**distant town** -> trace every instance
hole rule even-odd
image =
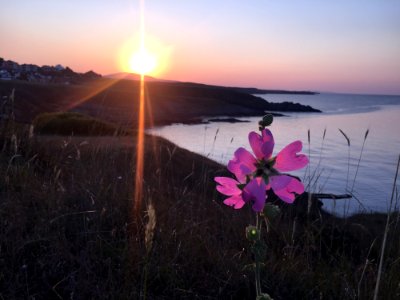
[[[71,68],[62,66],[63,65],[58,64],[54,66],[50,66],[46,65],[40,66],[32,64],[18,64],[17,62],[0,58],[0,80],[21,80],[30,82],[63,84],[67,85],[72,84],[78,84],[84,81],[95,79],[102,77],[101,75],[91,71],[84,73],[80,73],[74,72]]]

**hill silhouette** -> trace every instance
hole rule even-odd
[[[139,81],[100,78],[83,84],[75,85],[49,84],[30,83],[21,81],[0,81],[0,96],[8,96],[15,88],[15,114],[17,119],[23,122],[31,122],[36,115],[43,112],[72,111],[83,113],[107,121],[130,127],[135,125],[136,121],[139,101]],[[218,87],[192,83],[146,81],[146,100],[148,117],[146,126],[161,125],[176,123],[186,123],[199,122],[203,117],[226,116],[230,117],[249,116],[261,116],[267,111],[284,111],[319,112],[311,107],[292,103],[271,103],[253,95],[239,91],[234,88]]]
[[[105,78],[121,80],[132,80],[139,81],[141,80],[141,76],[140,74],[125,72],[118,72],[120,73],[115,73],[106,75],[104,76]],[[174,80],[161,79],[146,75],[145,76],[145,81],[148,82],[179,82]]]

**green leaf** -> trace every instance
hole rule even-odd
[[[264,293],[260,294],[260,295],[256,297],[256,300],[273,300],[273,298],[271,298],[268,294]]]
[[[246,185],[247,184],[238,184],[237,187],[242,190],[243,190]]]
[[[268,185],[269,181],[269,176],[268,175],[264,173],[262,176],[263,179],[266,185]]]
[[[263,213],[264,215],[267,219],[272,220],[277,217],[280,213],[280,208],[276,205],[274,205],[270,203],[266,203],[264,207]]]

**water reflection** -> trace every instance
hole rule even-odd
[[[352,187],[356,172],[365,133],[369,128],[369,133],[362,156],[354,186],[354,193],[363,206],[354,200],[337,200],[335,204],[330,200],[324,200],[324,206],[338,214],[345,212],[353,213],[363,209],[375,211],[386,211],[395,172],[395,167],[400,150],[400,125],[398,121],[400,110],[400,105],[385,105],[376,111],[339,114],[291,114],[287,117],[275,118],[271,128],[275,138],[275,154],[286,145],[295,140],[303,140],[303,152],[310,154],[310,169],[295,172],[313,192],[320,192],[340,194],[346,193]],[[197,125],[185,125],[179,124],[153,129],[149,132],[165,137],[179,146],[208,157],[225,165],[238,147],[249,147],[247,136],[250,131],[257,130],[258,118],[240,118],[250,123],[216,123]],[[338,129],[343,130],[350,139],[350,160],[348,160],[349,154],[349,148],[346,140]],[[310,145],[307,135],[310,129]],[[349,167],[349,179],[346,178]],[[327,133],[323,138],[325,128]]]

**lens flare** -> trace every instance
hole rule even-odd
[[[134,73],[138,73],[142,75],[146,75],[150,73],[156,69],[157,65],[157,60],[155,56],[148,52],[146,48],[143,47],[137,52],[132,55],[129,61],[129,69]]]
[[[166,44],[159,39],[146,33],[146,35],[142,38],[139,33],[124,41],[119,48],[117,56],[115,57],[117,66],[121,71],[125,72],[151,76],[158,78],[163,76],[170,69],[171,63],[171,57],[175,47]]]
[[[145,125],[145,77],[143,71],[146,65],[143,61],[142,64],[143,69],[141,71],[139,107],[137,138],[136,157],[136,170],[134,186],[135,186],[134,195],[134,214],[137,223],[140,219],[141,209],[143,198],[143,181],[144,159],[144,151],[145,137],[144,133]],[[145,49],[145,42],[144,35],[145,37],[144,26],[144,0],[141,0],[140,5],[140,29],[141,45],[140,49],[143,50]]]
[[[144,83],[144,75],[141,75],[140,86],[139,110],[138,125],[136,155],[135,185],[134,196],[134,215],[138,218],[140,218],[140,214],[143,194],[143,181],[144,159],[144,150],[145,138],[144,134],[145,120],[145,99],[144,90],[145,92]]]

